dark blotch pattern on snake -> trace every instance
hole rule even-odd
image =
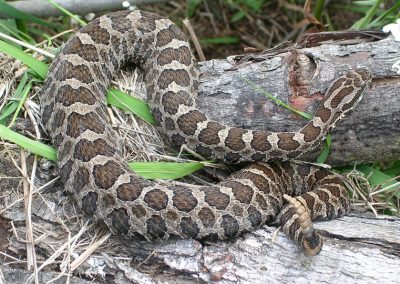
[[[316,147],[344,114],[357,104],[369,80],[369,73],[364,70],[350,71],[330,87],[314,118],[298,131],[281,133],[228,127],[208,118],[196,108],[195,99],[198,76],[196,64],[184,34],[170,21],[151,13],[136,11],[126,11],[108,14],[95,20],[83,28],[69,40],[53,63],[43,87],[41,97],[43,121],[57,149],[61,177],[67,190],[73,193],[78,205],[86,215],[104,222],[113,233],[131,237],[139,234],[150,240],[164,240],[173,235],[201,239],[224,239],[238,236],[241,232],[253,230],[278,217],[285,233],[305,249],[306,253],[315,254],[320,251],[322,240],[312,227],[310,219],[328,219],[340,216],[349,211],[349,198],[340,178],[325,169],[289,162],[254,163],[235,173],[226,180],[216,185],[190,189],[180,186],[144,180],[130,170],[121,157],[122,145],[108,121],[104,95],[114,74],[125,64],[135,64],[144,71],[148,100],[158,126],[178,147],[184,144],[195,151],[232,163],[278,159],[283,161],[295,158]],[[284,206],[284,196],[291,202]],[[291,199],[285,195],[298,197]]]

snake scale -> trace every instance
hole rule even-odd
[[[310,255],[319,253],[323,241],[311,225],[311,219],[331,219],[342,215],[349,211],[349,198],[343,183],[339,177],[322,168],[286,161],[295,158],[316,147],[340,118],[357,104],[370,79],[369,72],[364,69],[349,71],[333,83],[312,120],[297,132],[275,132],[229,127],[209,119],[196,108],[195,99],[198,82],[198,70],[185,36],[174,23],[155,14],[136,10],[111,13],[97,18],[78,32],[64,46],[52,65],[41,92],[42,120],[57,150],[61,177],[67,191],[72,192],[83,213],[106,224],[113,233],[130,237],[142,236],[149,240],[164,240],[172,236],[187,237],[210,240],[232,238],[243,232],[253,230],[278,218],[284,232]],[[217,158],[230,163],[254,161],[219,184],[189,189],[182,186],[143,179],[130,170],[122,158],[122,142],[109,123],[106,107],[105,94],[113,75],[125,64],[133,64],[143,69],[149,103],[158,127],[178,147],[184,145],[205,156]]]

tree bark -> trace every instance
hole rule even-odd
[[[83,15],[90,13],[97,13],[107,11],[115,11],[120,10],[127,7],[122,4],[124,2],[128,3],[132,6],[165,2],[171,1],[169,0],[128,0],[130,1],[122,0],[97,0],[85,1],[63,0],[55,0],[53,1],[74,14]],[[38,0],[22,0],[18,1],[7,2],[8,4],[19,10],[32,15],[39,17],[44,17],[59,16],[63,15],[62,11],[61,11],[46,1]],[[7,18],[7,16],[0,13],[0,18],[5,17]]]
[[[293,106],[305,106],[305,110],[313,113],[317,107],[322,96],[334,79],[345,70],[363,67],[370,69],[373,76],[372,87],[367,90],[358,106],[342,120],[332,132],[332,142],[330,154],[327,163],[336,166],[352,164],[359,162],[366,162],[396,160],[400,158],[400,97],[398,93],[400,85],[400,73],[399,69],[400,59],[400,42],[396,42],[391,37],[383,40],[348,45],[342,44],[324,44],[309,48],[285,48],[284,52],[278,54],[264,53],[249,55],[236,64],[233,56],[227,59],[206,61],[201,64],[201,81],[198,99],[199,108],[205,112],[212,118],[229,125],[254,129],[267,129],[273,131],[289,131],[298,129],[305,124],[305,120],[276,104],[255,90],[245,80],[249,80],[265,91],[270,93],[285,102],[292,102]],[[309,70],[302,70],[293,62],[300,56],[306,55],[310,63]],[[292,76],[297,73],[304,73],[302,80],[307,83],[301,88],[292,87],[300,79]],[[303,160],[314,162],[321,148],[302,157]]]

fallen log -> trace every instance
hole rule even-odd
[[[235,239],[213,243],[206,243],[189,239],[184,240],[172,239],[162,243],[147,242],[140,240],[129,240],[119,237],[109,237],[107,231],[98,230],[102,226],[88,226],[82,216],[76,212],[74,205],[63,193],[63,185],[55,181],[54,185],[40,189],[38,193],[34,194],[31,203],[32,232],[38,270],[37,277],[39,284],[57,279],[56,283],[84,283],[89,280],[93,283],[103,283],[104,279],[116,283],[288,283],[305,283],[324,281],[328,283],[372,283],[380,281],[384,283],[397,283],[400,275],[400,218],[387,216],[374,216],[370,213],[356,211],[340,219],[314,224],[324,237],[324,248],[318,256],[308,257],[291,241],[274,226],[266,225],[253,232],[247,233]],[[0,163],[0,186],[2,193],[0,200],[0,280],[3,276],[3,283],[28,283],[34,279],[34,271],[26,269],[27,245],[24,239],[28,231],[25,226],[24,199],[16,190],[20,185],[18,173],[9,161],[2,159]],[[36,188],[49,181],[41,179],[39,174],[36,181]]]
[[[267,129],[273,131],[289,131],[298,129],[305,124],[305,119],[274,103],[248,83],[250,81],[260,89],[264,90],[281,100],[303,110],[313,113],[330,83],[342,72],[349,69],[364,67],[369,69],[373,75],[372,87],[367,90],[358,106],[342,120],[332,132],[332,142],[330,154],[327,163],[334,166],[351,165],[355,163],[396,160],[400,158],[400,97],[398,93],[400,85],[400,43],[390,37],[379,41],[365,41],[355,44],[324,44],[306,48],[286,47],[280,52],[274,49],[270,52],[264,52],[240,57],[240,63],[235,62],[235,57],[219,60],[210,60],[201,64],[202,73],[198,100],[199,108],[218,121],[230,125],[254,129]],[[304,156],[302,160],[314,162],[322,147]],[[301,67],[299,60],[307,61],[308,65]]]

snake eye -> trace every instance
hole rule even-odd
[[[365,68],[359,68],[361,69],[357,69],[354,71],[355,75],[354,85],[357,87],[360,87],[366,83],[364,82],[366,82],[371,79],[371,74],[369,70]]]

